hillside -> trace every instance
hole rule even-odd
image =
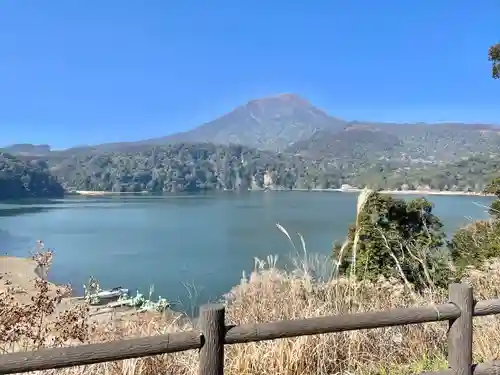
[[[163,146],[138,146],[126,152],[113,152],[68,154],[53,152],[47,156],[18,156],[26,165],[39,164],[48,166],[50,173],[68,190],[81,190],[127,192],[139,192],[146,191],[155,193],[188,191],[193,192],[208,190],[287,189],[315,189],[338,188],[345,184],[362,187],[366,186],[376,189],[424,188],[481,191],[487,182],[497,175],[498,165],[497,158],[476,156],[452,163],[413,163],[400,159],[389,160],[383,157],[371,160],[362,153],[356,160],[347,157],[333,158],[319,158],[288,153],[277,153],[235,145],[226,146],[207,143],[177,143]],[[366,139],[370,139],[371,134],[365,133]],[[390,140],[386,145],[394,147]]]
[[[45,155],[51,152],[51,147],[48,145],[21,144],[13,144],[15,145],[10,145],[3,148],[2,147],[2,151],[12,154],[29,155]]]
[[[315,107],[311,103],[297,95],[285,94],[250,101],[227,114],[187,132],[179,133],[166,137],[142,141],[138,144],[162,144],[176,142],[206,142],[224,145],[239,144],[263,150],[298,153],[308,157],[341,159],[348,160],[363,158],[373,159],[384,158],[389,160],[400,159],[413,163],[453,162],[465,157],[489,154],[497,156],[500,152],[500,127],[489,124],[471,124],[449,123],[432,124],[418,123],[384,123],[364,121],[347,121],[333,117]],[[129,147],[133,144],[124,145],[115,144],[106,146],[116,151],[125,146]]]
[[[329,176],[325,166],[317,165],[311,160],[287,154],[279,154],[236,145],[225,146],[208,143],[178,143],[162,146],[139,146],[133,151],[68,156],[54,155],[42,158],[50,167],[50,172],[69,190],[83,190],[129,192],[138,192],[145,191],[157,193],[168,192],[214,190],[239,190],[271,188],[278,189],[306,188],[319,186],[328,187],[335,181],[336,186],[341,179],[341,172],[333,169]]]
[[[364,161],[370,159],[388,158],[396,153],[403,147],[403,143],[399,137],[395,135],[377,128],[366,126],[348,125],[343,130],[334,132],[326,130],[317,131],[308,139],[296,142],[287,148],[286,152],[297,153],[316,159],[329,158],[335,160],[347,160]]]
[[[35,160],[28,162],[23,161],[7,153],[0,152],[0,200],[26,198],[56,198],[64,196],[64,189],[52,175],[47,171],[47,166],[43,161]]]
[[[449,123],[443,124],[400,124],[353,121],[349,122],[332,117],[296,95],[285,94],[251,101],[215,120],[189,131],[165,137],[139,141],[76,147],[60,151],[51,151],[50,146],[22,144],[6,147],[10,152],[27,163],[41,160],[67,189],[164,192],[251,188],[336,188],[344,184],[382,188],[398,188],[402,186],[428,186],[433,188],[468,189],[480,190],[484,183],[496,173],[496,160],[500,160],[500,128],[494,125]],[[481,163],[482,176],[469,168],[468,164],[477,166]]]
[[[443,123],[441,124],[378,124],[379,128],[400,138],[405,149],[402,156],[406,158],[421,159],[431,162],[436,161],[454,161],[459,160],[463,157],[479,156],[487,154],[497,157],[500,152],[500,127],[494,125],[476,124]]]
[[[60,154],[116,152],[127,152],[146,146],[154,146],[186,142],[191,143],[209,143],[225,145],[234,144],[239,144],[263,150],[282,151],[296,141],[305,140],[319,130],[329,129],[333,131],[342,129],[347,122],[332,117],[314,106],[306,100],[297,95],[291,94],[284,94],[265,98],[253,100],[214,120],[188,131],[167,136],[131,142],[119,142],[96,145],[79,146],[63,151],[56,151]],[[50,147],[39,152],[43,146],[26,144],[3,147],[6,152],[17,153],[28,155],[45,154],[50,151]]]
[[[296,95],[290,94],[284,94],[250,101],[246,104],[238,107],[229,113],[189,131],[158,139],[149,140],[150,143],[179,142],[210,142],[216,144],[242,144],[247,146],[265,150],[282,151],[294,142],[306,139],[313,135],[316,131],[325,129],[340,130],[345,125],[345,121],[333,118],[314,106],[306,100]]]
[[[413,124],[381,123],[365,121],[347,121],[333,117],[315,107],[311,103],[297,95],[291,94],[283,94],[275,96],[253,100],[216,119],[188,131],[163,137],[129,142],[120,142],[76,147],[62,151],[50,151],[50,146],[25,144],[10,146],[4,149],[8,153],[23,155],[74,155],[99,154],[105,152],[133,152],[147,146],[161,146],[178,143],[210,143],[222,145],[239,144],[252,148],[269,151],[298,153],[316,158],[355,159],[362,157],[370,159],[383,157],[390,160],[402,159],[412,163],[454,162],[462,158],[485,154],[498,155],[500,151],[500,127],[486,124],[461,124],[455,123],[433,124],[417,123]]]
[[[318,131],[306,140],[299,141],[288,147],[287,151],[304,155],[311,155],[317,158],[339,158],[358,159],[363,158],[370,159],[403,160],[409,164],[424,163],[455,162],[464,158],[483,155],[500,156],[500,129],[491,125],[445,124],[392,124],[351,122],[342,131]]]

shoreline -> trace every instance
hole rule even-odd
[[[32,303],[32,298],[38,294],[38,290],[32,281],[41,276],[37,264],[34,260],[27,257],[23,257],[6,255],[0,255],[0,293],[7,292],[13,296],[17,302],[24,305],[28,305]],[[104,304],[94,305],[90,306],[89,317],[91,321],[98,323],[104,323],[108,322],[121,323],[139,320],[146,316],[150,317],[175,316],[180,315],[169,308],[163,313],[147,311],[142,313],[135,308],[127,306],[115,306],[111,303]],[[62,299],[61,303],[57,305],[54,314],[48,317],[49,320],[62,313],[82,303],[84,298],[71,294]],[[62,286],[54,283],[48,280],[49,292],[49,296],[55,296],[57,292]]]
[[[73,195],[90,196],[94,196],[115,195],[120,195],[125,194],[123,195],[134,194],[149,194],[149,192],[141,191],[143,192],[122,192],[102,191],[86,191],[79,190],[75,191],[71,191],[66,195]]]
[[[479,192],[454,191],[426,190],[382,190],[377,193],[383,194],[406,195],[430,195],[453,196],[482,196],[486,197],[487,196],[494,197],[494,194],[487,194]],[[354,192],[358,193],[364,190],[362,189],[356,189],[335,189],[335,191],[346,192]]]
[[[428,195],[451,196],[467,196],[490,197],[495,197],[495,194],[487,194],[479,192],[455,191],[424,190],[382,190],[377,192],[381,194],[406,195]],[[365,189],[357,188],[353,188],[343,189],[339,188],[333,189],[323,189],[315,188],[313,189],[293,189],[289,190],[279,189],[249,189],[249,191],[274,191],[281,192],[286,191],[321,192],[357,193],[361,192]],[[107,196],[111,195],[150,194],[149,192],[121,192],[99,191],[85,191],[80,190],[69,193],[69,195],[91,196]]]
[[[40,276],[41,273],[35,261],[27,257],[19,257],[6,255],[2,255],[0,258],[0,292],[6,291],[9,289],[13,289],[17,300],[22,303],[28,303],[32,296],[36,294],[36,290],[31,281]],[[49,281],[50,293],[54,292],[58,287],[57,285]]]

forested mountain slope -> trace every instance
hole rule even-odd
[[[19,144],[6,147],[7,151],[28,167],[44,165],[36,173],[46,173],[48,169],[67,189],[164,192],[169,191],[192,191],[218,189],[278,188],[336,188],[344,184],[382,188],[393,188],[426,186],[439,189],[478,190],[496,173],[496,160],[500,160],[500,128],[494,125],[482,124],[402,124],[355,121],[348,122],[331,116],[297,95],[285,94],[251,101],[220,117],[190,131],[153,139],[76,147],[64,150],[53,151],[48,145]]]
[[[55,177],[50,174],[45,163],[40,160],[34,160],[30,162],[26,162],[4,152],[0,152],[0,200],[24,198],[51,198],[62,197],[64,194],[64,190]]]

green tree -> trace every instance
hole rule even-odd
[[[484,220],[482,221],[477,221],[465,227],[460,229],[454,234],[452,239],[449,244],[451,256],[459,278],[467,267],[471,267],[480,268],[490,259],[496,258],[500,257],[500,220]]]
[[[496,177],[488,184],[486,186],[484,190],[485,193],[492,194],[497,195],[495,196],[500,197],[500,177]]]
[[[18,158],[7,153],[0,152],[0,200],[28,198],[58,198],[64,196],[64,189],[54,176],[49,173],[47,166],[43,161],[35,161],[28,163]]]
[[[485,193],[492,194],[497,197],[490,206],[489,212],[492,217],[488,220],[477,221],[457,231],[448,245],[458,276],[462,275],[467,266],[481,268],[488,260],[500,257],[500,177],[496,177],[487,184],[484,190]]]
[[[500,77],[500,43],[497,43],[489,48],[488,55],[488,60],[492,62],[492,75],[494,79],[499,79]]]
[[[416,199],[409,201],[370,191],[367,196],[360,195],[362,202],[358,202],[358,213],[355,225],[350,228],[346,243],[342,246],[337,246],[335,250],[335,256],[340,259],[340,271],[349,274],[355,274],[358,279],[375,279],[381,276],[403,278],[406,283],[412,284],[417,288],[447,285],[450,275],[450,270],[447,260],[442,251],[445,237],[440,219],[432,213],[432,203],[423,198]]]
[[[498,178],[495,178],[485,187],[484,192],[487,194],[494,194],[497,198],[496,200],[492,202],[491,207],[490,205],[489,213],[492,217],[496,219],[500,219],[500,177],[496,177]]]

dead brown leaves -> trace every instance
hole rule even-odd
[[[49,282],[37,276],[32,282],[35,292],[29,303],[21,303],[15,297],[16,291],[12,288],[0,293],[0,350],[4,352],[23,350],[36,350],[44,347],[48,347],[69,345],[75,342],[83,343],[88,341],[91,328],[89,321],[89,310],[87,305],[73,306],[66,310],[58,309],[62,301],[71,294],[71,288],[67,286],[54,288]],[[36,262],[38,267],[47,270],[52,262],[53,254],[52,250],[44,251],[40,249],[32,257]]]

